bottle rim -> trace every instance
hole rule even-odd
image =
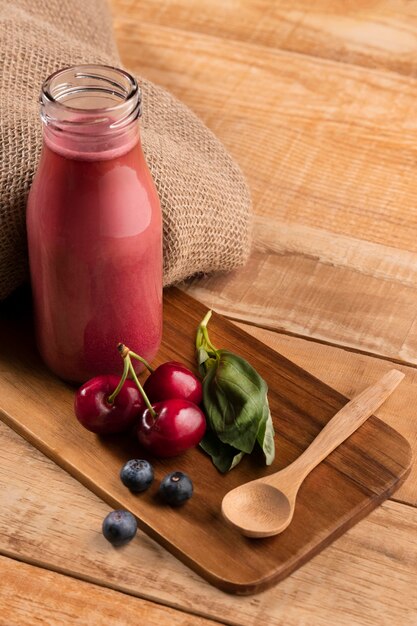
[[[107,124],[110,130],[125,126],[141,116],[142,108],[141,90],[135,78],[125,70],[108,65],[94,64],[82,64],[62,68],[51,74],[43,83],[40,96],[41,118],[46,125],[63,126],[82,126],[94,124]],[[115,104],[95,107],[81,106],[74,106],[74,101],[81,98],[84,102],[88,96],[95,94],[96,98],[102,98],[107,102],[114,100]]]

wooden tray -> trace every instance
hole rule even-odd
[[[411,463],[411,448],[403,436],[373,416],[353,435],[312,472],[300,489],[293,521],[289,528],[277,537],[259,540],[244,538],[224,523],[220,514],[220,502],[227,491],[246,481],[280,469],[295,459],[309,444],[323,426],[348,399],[218,315],[214,315],[210,323],[210,334],[215,345],[231,349],[248,359],[267,381],[270,387],[269,398],[276,429],[276,460],[271,468],[266,468],[259,458],[247,458],[227,475],[220,475],[207,457],[198,448],[172,460],[155,461],[156,479],[149,492],[133,496],[119,481],[119,471],[123,463],[130,458],[145,456],[136,443],[125,436],[106,440],[89,433],[80,426],[73,415],[73,389],[49,373],[40,361],[33,344],[30,316],[19,319],[13,308],[2,312],[0,339],[0,415],[6,423],[103,499],[112,507],[130,509],[137,517],[141,528],[212,584],[228,592],[250,594],[263,590],[285,577],[366,515],[393,492],[406,477]],[[175,288],[165,294],[164,338],[157,362],[173,359],[181,360],[194,368],[194,335],[198,323],[207,310],[204,306]],[[193,498],[181,509],[174,509],[160,504],[155,497],[159,481],[164,474],[175,469],[183,470],[193,478],[195,490]],[[113,554],[109,547],[109,564]]]

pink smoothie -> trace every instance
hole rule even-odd
[[[115,347],[119,341],[151,361],[160,346],[162,327],[162,230],[159,200],[137,138],[133,144],[106,153],[104,158],[96,158],[94,154],[79,154],[70,147],[66,150],[63,142],[58,150],[50,142],[44,145],[40,164],[30,192],[27,209],[28,242],[38,346],[45,363],[59,376],[69,381],[82,382],[100,373],[122,373],[122,361]]]

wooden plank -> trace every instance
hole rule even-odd
[[[417,251],[417,242],[412,232],[417,222],[414,212],[415,183],[412,175],[414,164],[414,148],[417,126],[412,114],[417,93],[417,83],[414,79],[264,48],[155,26],[123,24],[123,39],[119,42],[122,58],[133,70],[165,86],[197,112],[233,153],[247,176],[253,195],[256,214],[327,230],[407,250]]]
[[[384,360],[313,342],[256,327],[246,324],[237,324],[244,330],[254,336],[345,395],[351,397],[357,393],[359,380],[361,385],[367,386],[376,382],[393,364]],[[401,433],[409,442],[413,451],[413,458],[417,460],[417,372],[415,368],[396,365],[406,375],[399,393],[392,395],[377,412],[377,416]],[[409,477],[394,495],[395,500],[417,506],[417,463],[414,462]]]
[[[417,63],[415,57],[415,50],[417,43],[417,11],[415,5],[405,0],[356,0],[341,4],[330,0],[317,0],[313,3],[308,0],[257,0],[253,2],[227,2],[216,0],[203,4],[198,0],[112,0],[113,11],[116,19],[138,24],[144,22],[191,32],[251,43],[373,68],[378,67],[410,75],[417,75]],[[119,40],[123,40],[123,32],[119,32]]]
[[[345,268],[382,281],[389,281],[396,283],[398,287],[404,286],[414,288],[417,283],[417,254],[411,251],[340,234],[333,233],[331,237],[326,229],[306,226],[291,222],[259,216],[255,217],[254,234],[256,250],[271,255],[286,256],[299,254],[335,269]]]
[[[413,363],[417,360],[417,327],[414,322],[417,298],[413,269],[407,275],[407,265],[414,263],[417,250],[415,199],[414,150],[417,128],[413,115],[417,93],[417,81],[408,77],[302,56],[245,43],[185,32],[157,25],[117,21],[122,58],[134,70],[163,85],[191,106],[227,146],[245,171],[252,190],[255,210],[261,221],[256,224],[254,253],[246,270],[193,284],[189,292],[241,320],[259,323],[260,311],[267,326]],[[295,247],[286,248],[285,226],[299,229]],[[323,252],[342,243],[336,269]],[[308,238],[313,233],[316,256],[312,256]],[[281,249],[275,252],[275,241]]]
[[[181,288],[217,311],[232,318],[350,348],[391,358],[407,364],[417,365],[417,334],[415,321],[417,302],[417,253],[330,233],[324,230],[257,216],[254,231],[254,248],[247,266],[230,274],[216,274],[188,281]]]
[[[57,626],[67,626],[85,624],[97,626],[136,626],[139,622],[148,626],[160,626],[165,624],[175,626],[215,626],[216,622],[166,607],[95,585],[8,558],[0,556],[0,570],[2,574],[2,583],[0,587],[1,621],[8,626],[31,626],[50,624]]]
[[[275,587],[254,597],[235,597],[213,588],[140,531],[137,538],[122,550],[113,550],[101,535],[101,522],[109,509],[106,504],[7,427],[0,422],[0,553],[131,594],[238,626],[265,624],[269,626],[298,626],[303,623],[319,626],[379,626],[384,625],[411,626],[417,611],[417,598],[411,591],[415,584],[417,555],[417,510],[409,506],[387,501],[332,545],[292,575]]]
[[[297,496],[297,504],[291,525],[279,536],[258,542],[250,541],[225,524],[220,512],[222,497],[237,485],[279,470],[299,456],[328,421],[347,402],[345,398],[221,317],[214,315],[210,321],[210,335],[215,345],[235,350],[250,362],[269,384],[269,401],[280,451],[270,467],[247,455],[233,472],[221,475],[214,467],[210,458],[197,448],[178,458],[158,460],[150,458],[155,468],[156,484],[139,498],[120,485],[119,471],[126,460],[146,453],[131,436],[101,440],[81,427],[73,413],[73,389],[56,379],[41,362],[28,341],[22,345],[25,323],[4,323],[1,332],[0,417],[55,461],[115,508],[126,508],[136,515],[141,528],[211,583],[229,592],[243,594],[257,593],[282,579],[322,549],[391,495],[407,476],[411,462],[411,450],[407,441],[383,422],[373,416],[318,466],[305,480]],[[164,293],[164,331],[162,345],[155,364],[174,358],[195,368],[195,331],[206,310],[203,305],[174,288]],[[190,475],[194,481],[195,495],[181,510],[161,506],[156,497],[158,483],[165,474],[180,469]]]

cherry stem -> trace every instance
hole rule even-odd
[[[157,415],[150,402],[140,382],[139,381],[131,360],[132,356],[143,363],[152,373],[154,371],[146,360],[130,350],[128,347],[121,343],[117,347],[117,348],[124,361],[124,370],[123,375],[128,372],[130,373],[142,396],[145,403],[153,419],[157,419]]]
[[[113,404],[116,397],[120,391],[123,385],[127,378],[129,371],[129,363],[124,358],[124,367],[122,376],[116,388],[113,392],[107,399],[107,400],[109,404]]]
[[[154,368],[152,368],[150,364],[142,357],[134,352],[130,350],[129,349],[129,354],[132,359],[132,357],[135,359],[139,361],[144,364],[147,369],[148,369],[150,373],[153,373],[154,372]]]
[[[156,411],[153,408],[140,382],[139,381],[130,358],[130,352],[124,358],[125,362],[128,362],[128,367],[130,371],[132,377],[139,390],[148,409],[153,418],[156,419],[157,417]]]

